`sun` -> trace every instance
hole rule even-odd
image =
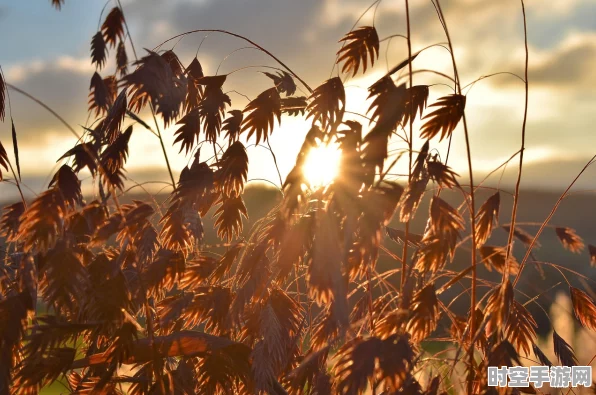
[[[303,165],[303,173],[305,178],[312,188],[315,188],[331,184],[338,175],[340,165],[341,151],[338,145],[333,143],[332,143],[311,148],[307,156]]]

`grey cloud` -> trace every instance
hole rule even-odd
[[[594,77],[594,68],[596,65],[596,47],[592,41],[587,40],[580,45],[570,48],[566,48],[558,52],[556,58],[549,62],[542,65],[532,67],[530,71],[530,75],[532,83],[548,85],[557,85],[559,86],[572,84],[578,86],[587,86],[584,84],[589,84],[593,85],[596,80]]]
[[[52,67],[47,67],[40,71],[28,74],[24,80],[14,85],[38,98],[49,106],[74,126],[84,123],[87,106],[88,87],[91,74],[85,74]],[[18,129],[21,143],[39,143],[39,136],[49,129],[61,131],[66,135],[68,131],[49,113],[30,100],[13,90],[9,90],[11,101],[13,118]]]

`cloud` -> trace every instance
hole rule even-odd
[[[536,61],[532,61],[530,71],[531,84],[571,88],[576,87],[593,86],[596,82],[596,77],[593,70],[596,66],[596,34],[574,34],[569,36],[553,50],[549,51],[544,51],[535,55],[539,59]]]
[[[87,75],[94,72],[95,68],[90,62],[88,58],[76,58],[69,56],[62,56],[52,60],[35,60],[24,63],[20,63],[9,66],[6,70],[6,77],[9,82],[15,84],[20,83],[28,79],[34,78],[36,74],[51,72],[63,72]]]
[[[7,82],[27,92],[45,103],[73,125],[85,124],[89,82],[94,69],[86,59],[78,59],[70,57],[61,57],[51,61],[36,61],[25,64],[18,64],[8,67],[6,71]],[[63,136],[69,136],[69,132],[54,118],[37,104],[13,90],[9,90],[12,107],[12,113],[19,135],[20,143],[25,144],[34,143],[40,145],[45,145],[44,136],[52,130]]]

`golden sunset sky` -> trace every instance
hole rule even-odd
[[[530,64],[530,95],[523,188],[564,189],[596,150],[596,0],[527,0],[526,5],[528,20]],[[138,55],[175,35],[192,29],[224,29],[247,36],[278,56],[314,88],[330,77],[339,41],[372,2],[357,0],[121,0]],[[89,81],[95,69],[89,58],[90,39],[98,31],[104,0],[67,0],[59,13],[45,0],[4,0],[0,5],[0,62],[7,81],[44,101],[81,132],[88,122],[86,110]],[[483,75],[506,71],[523,75],[524,50],[521,7],[519,0],[444,0],[443,5],[453,42],[463,86]],[[465,89],[473,159],[479,179],[519,150],[524,96],[523,82],[509,75],[499,75],[479,82]],[[46,186],[60,156],[77,142],[74,137],[50,114],[14,91],[10,91],[12,114],[18,131],[23,181],[36,194]],[[214,32],[205,39],[197,55],[207,75],[223,74],[248,65],[276,65],[261,52],[245,48],[247,43]],[[364,113],[368,107],[366,87],[407,56],[406,41],[398,37],[381,42],[380,59],[367,74],[345,79],[348,110]],[[168,181],[158,140],[138,125],[131,140],[127,172],[133,181]],[[284,116],[270,139],[284,177],[292,167],[310,121]],[[428,1],[411,0],[413,52],[446,40],[432,4]],[[375,25],[381,38],[406,32],[404,1],[384,0],[364,16],[359,25]],[[267,69],[249,68],[230,75],[223,91],[235,90],[251,98],[271,86],[271,81],[259,72]],[[280,184],[268,150],[253,146],[248,148],[250,162],[249,179],[267,179]],[[451,75],[451,61],[447,50],[438,46],[424,51],[413,63],[414,69],[434,69]],[[166,44],[162,49],[174,49],[186,66],[194,57],[205,34],[195,34]],[[449,163],[461,176],[467,175],[462,125],[455,132]],[[172,146],[176,124],[162,132],[176,176],[192,158]],[[414,84],[433,84],[429,104],[449,92],[448,81],[431,74],[415,74]],[[591,168],[578,183],[578,189],[596,189],[596,170]],[[502,186],[510,187],[517,174],[517,159],[506,168]],[[0,124],[0,139],[10,152],[10,123]],[[243,109],[248,99],[230,91],[233,108]],[[103,77],[115,72],[114,52],[101,73]],[[434,142],[431,146],[444,160],[448,146]],[[1,184],[3,197],[13,194],[10,185]],[[499,183],[500,171],[491,179],[493,185]],[[401,148],[397,140],[390,148]],[[108,11],[116,2],[107,2]],[[398,166],[395,173],[406,172]],[[129,59],[134,59],[129,46]]]

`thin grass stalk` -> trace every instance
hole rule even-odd
[[[525,78],[524,82],[525,88],[525,96],[524,113],[522,127],[522,135],[518,176],[515,189],[511,220],[511,224],[508,238],[506,254],[506,268],[505,273],[508,273],[509,265],[509,259],[512,249],[518,205],[520,187],[522,174],[525,145],[526,127],[528,108],[528,96],[529,90],[528,75],[529,57],[527,33],[527,26],[524,2],[525,1],[521,0],[524,29],[525,55]],[[507,278],[506,274],[503,275],[503,282]]]
[[[472,163],[470,144],[465,109],[462,116],[466,146],[470,184],[470,215],[472,239],[472,279],[470,309],[470,336],[469,361],[469,367],[471,374],[470,378],[467,382],[467,393],[473,394],[474,374],[475,363],[474,356],[474,335],[476,331],[475,312],[476,308],[477,274],[477,267],[476,252],[477,248],[476,241],[475,214],[475,198]],[[442,21],[451,54],[457,90],[461,95],[461,86],[453,49],[452,42],[446,22],[440,4],[440,0],[436,0],[437,10]]]
[[[176,184],[171,167],[167,153],[160,130],[153,105],[150,102],[150,108],[155,125],[156,129],[156,133],[160,143],[161,148],[163,153],[167,168],[173,187],[175,188]],[[138,57],[126,19],[124,17],[124,24],[128,38],[132,48],[134,57],[138,62]],[[124,16],[124,11],[120,0],[117,0],[119,8]]]
[[[407,240],[408,240],[410,224],[410,220],[407,220],[405,227],[405,239],[402,256],[402,271],[400,283],[400,292],[404,288],[406,281],[407,262],[408,244]],[[408,177],[408,183],[411,183],[412,173],[413,147],[413,117],[409,116],[409,129],[408,152],[409,156]],[[412,54],[411,43],[410,18],[409,11],[409,1],[405,0],[406,21],[407,29],[407,36],[406,36],[408,51],[408,59],[411,59]],[[412,63],[410,60],[408,63],[409,87],[412,88],[413,84]],[[412,114],[413,103],[411,99],[409,112]]]
[[[150,102],[150,108],[155,125],[157,135],[164,157],[173,188],[177,187],[176,186],[166,149],[163,141],[153,105]],[[153,360],[156,360],[156,355],[158,355],[158,351],[154,342],[153,319],[152,321],[151,310],[145,293],[145,305],[147,324],[147,334],[149,338],[151,346]],[[124,17],[124,23],[126,31],[136,61],[138,61],[138,57],[136,51],[128,25]],[[153,369],[156,380],[162,392],[165,392],[165,387],[160,373],[154,364]],[[124,16],[124,11],[120,0],[116,0],[120,9]]]
[[[27,208],[27,204],[24,197],[21,187],[20,170],[18,179],[11,162],[8,160],[8,164],[15,180],[15,184],[18,190],[23,204],[25,208]],[[13,128],[14,132],[14,122],[12,116],[12,108],[11,103],[10,96],[7,88],[6,93],[8,100],[9,110],[11,121]],[[0,74],[4,81],[6,81],[1,65],[0,68]],[[14,158],[17,160],[17,168],[19,167],[18,158]],[[5,85],[7,86],[9,85],[5,82]],[[13,142],[14,145],[14,140]],[[14,135],[13,138],[14,139]]]
[[[242,35],[225,30],[221,29],[197,29],[183,33],[182,33],[172,37],[158,45],[154,50],[162,46],[168,42],[181,37],[195,33],[200,32],[216,32],[221,33],[235,37],[243,40],[249,43],[257,48],[266,54],[274,60],[279,64],[289,73],[294,77],[299,80],[304,87],[311,93],[313,92],[313,89],[291,69],[284,63],[278,58],[269,51],[264,48],[253,41]]]
[[[50,107],[42,101],[23,90],[13,85],[6,83],[6,86],[15,91],[23,95],[36,103],[52,114],[56,118],[77,138],[77,141],[82,141],[82,138],[70,124],[66,120]],[[110,189],[111,194],[118,211],[123,214],[116,194],[112,185]],[[98,169],[100,172],[105,174],[105,170],[102,165],[102,164],[98,162]],[[92,154],[91,151],[87,153]]]
[[[523,259],[520,263],[519,270],[515,278],[513,284],[513,288],[518,283],[526,263],[531,254],[533,249],[543,230],[547,228],[549,221],[551,220],[561,203],[568,194],[570,190],[576,182],[586,170],[586,169],[596,161],[596,155],[594,155],[583,168],[574,179],[558,199],[553,208],[545,220],[540,227],[527,250],[525,255]]]
[[[271,152],[275,167],[279,178],[280,184],[280,188],[283,188],[283,181],[279,167],[277,161],[276,156],[270,144],[269,140],[267,140],[267,144],[270,151]]]

